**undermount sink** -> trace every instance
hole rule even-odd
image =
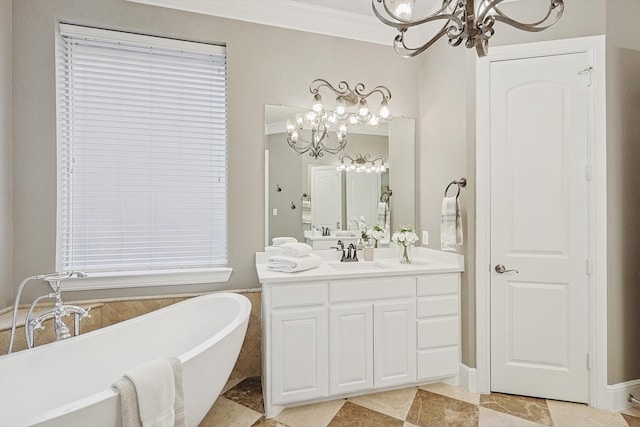
[[[359,262],[335,262],[327,263],[330,267],[338,271],[372,271],[384,269],[388,268],[387,266],[374,262],[361,261]]]

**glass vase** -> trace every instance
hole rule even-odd
[[[412,253],[413,245],[408,245],[406,246],[401,244],[399,247],[399,260],[401,264],[411,264],[412,260]]]

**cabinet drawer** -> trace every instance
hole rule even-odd
[[[454,273],[450,274],[445,274],[422,276],[418,277],[417,294],[419,296],[441,295],[446,294],[453,294],[459,292],[460,277],[460,273]]]
[[[313,284],[295,285],[276,285],[271,288],[271,308],[281,308],[303,306],[320,305],[325,303],[326,299],[326,283],[311,283]]]
[[[458,296],[457,295],[447,295],[419,298],[417,304],[417,318],[457,315],[458,313]]]
[[[415,294],[415,277],[394,277],[390,278],[378,278],[347,280],[331,282],[329,286],[329,298],[331,303],[370,300],[402,298],[412,298]]]
[[[450,377],[458,374],[460,359],[459,347],[448,347],[450,348],[421,351],[417,353],[417,378],[419,382],[423,380]]]
[[[422,320],[418,320],[418,333],[418,350],[432,348],[457,345],[459,342],[458,317],[447,317],[445,318],[435,318]]]

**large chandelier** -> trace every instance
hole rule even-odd
[[[372,5],[375,15],[385,24],[396,28],[399,32],[394,41],[394,47],[397,53],[405,57],[413,57],[423,52],[441,38],[446,36],[450,45],[458,46],[464,42],[467,48],[475,48],[479,58],[487,55],[489,39],[495,34],[493,26],[498,21],[524,31],[535,32],[543,31],[557,22],[563,14],[564,8],[564,0],[539,0],[548,3],[548,9],[543,18],[534,22],[524,23],[506,16],[497,6],[505,0],[441,0],[441,5],[437,11],[413,20],[415,0],[372,0]],[[408,46],[405,42],[405,34],[409,28],[436,21],[444,22],[441,29],[430,39],[423,44],[416,46]]]
[[[310,109],[304,113],[297,114],[294,120],[287,120],[286,124],[288,136],[287,141],[290,147],[298,154],[308,153],[314,158],[322,157],[325,153],[336,154],[345,148],[347,141],[347,128],[351,125],[377,126],[381,123],[391,120],[391,114],[388,105],[391,95],[389,89],[383,86],[378,86],[369,92],[365,92],[365,84],[359,83],[352,89],[347,82],[341,81],[336,88],[324,79],[315,79],[310,86],[310,91],[313,96],[313,103]],[[336,96],[336,104],[333,110],[325,109],[320,92],[320,88],[326,88]],[[377,114],[372,113],[368,105],[367,98],[374,94],[379,94],[382,99]],[[329,140],[329,133],[332,128],[336,131],[337,141],[332,146]],[[310,132],[310,137],[304,136]]]

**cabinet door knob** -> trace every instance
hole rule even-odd
[[[495,270],[496,272],[501,274],[509,272],[515,272],[516,274],[520,273],[516,270],[512,269],[507,270],[505,266],[501,264],[499,264],[495,266]]]

